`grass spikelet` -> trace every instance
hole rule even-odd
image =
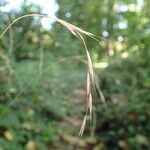
[[[65,21],[55,17],[56,21],[58,22],[67,28],[70,32],[76,36],[78,36],[76,32],[82,33],[89,36],[94,36],[92,33],[85,31],[80,28]]]
[[[86,123],[87,117],[87,115],[85,115],[85,116],[82,123],[79,134],[79,137],[83,137],[82,136],[84,132]]]

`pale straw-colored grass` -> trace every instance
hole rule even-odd
[[[31,17],[41,17],[52,18],[65,27],[74,35],[78,38],[80,39],[84,46],[86,52],[87,60],[87,79],[86,92],[87,96],[86,97],[87,107],[85,115],[79,132],[79,136],[82,136],[84,132],[85,127],[87,119],[88,113],[89,112],[90,117],[90,121],[92,119],[92,115],[93,99],[93,95],[92,89],[94,89],[93,91],[97,91],[101,98],[102,102],[106,101],[105,100],[105,99],[102,92],[101,91],[98,85],[95,81],[95,74],[94,74],[92,62],[90,54],[85,41],[82,35],[86,35],[100,43],[100,42],[95,35],[89,32],[85,31],[78,27],[65,21],[60,19],[56,17],[52,17],[42,14],[26,14],[28,15],[24,15],[17,18],[9,24],[7,28],[0,34],[0,40],[6,32],[18,21],[24,18]]]

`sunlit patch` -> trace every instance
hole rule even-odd
[[[95,63],[93,64],[94,68],[107,68],[108,66],[108,62],[101,62],[99,63]]]
[[[132,12],[136,11],[136,5],[134,4],[129,4],[128,6],[128,10]]]
[[[53,19],[46,18],[42,18],[41,21],[42,27],[46,29],[51,29],[51,22],[52,22],[54,21],[50,21]]]
[[[103,37],[108,37],[109,33],[107,31],[103,31],[102,35],[103,33]]]
[[[39,6],[40,6],[41,10],[41,11],[42,14],[46,14],[51,17],[53,17],[58,10],[59,9],[58,2],[57,4],[56,0],[41,0],[43,1],[39,0],[29,0],[25,3],[28,5],[33,4]],[[0,9],[1,11],[6,12],[10,12],[12,10],[19,11],[21,10],[21,6],[23,2],[23,0],[19,0],[15,1],[15,3],[14,5],[14,1],[8,0],[6,0],[7,4],[5,6],[1,6]],[[52,22],[53,24],[55,21],[54,19],[50,19],[42,18],[41,20],[41,24],[43,28],[47,29],[51,29]],[[35,11],[33,6],[32,10],[33,12],[37,11],[36,10]]]
[[[122,58],[127,58],[128,57],[128,53],[126,52],[124,52],[121,54]]]
[[[106,26],[108,21],[106,20],[108,19],[103,19],[102,22],[102,26],[105,27]]]
[[[121,29],[126,29],[128,26],[127,21],[125,20],[121,22],[119,22],[118,27]]]
[[[7,131],[4,132],[4,137],[9,141],[13,141],[14,137],[12,133],[11,132],[7,130]]]
[[[127,5],[123,5],[123,4],[119,6],[119,11],[122,12],[127,12],[128,10],[128,9]]]
[[[143,8],[144,2],[144,0],[137,0],[137,11],[139,11]]]
[[[118,3],[117,3],[113,5],[113,9],[116,11],[118,11],[119,5]]]
[[[122,42],[123,41],[123,37],[121,36],[119,36],[118,39],[119,42]]]
[[[65,16],[67,17],[65,18],[70,18],[71,17],[71,13],[69,12],[67,12]]]
[[[122,43],[120,42],[116,42],[116,49],[117,51],[121,51],[123,47]]]

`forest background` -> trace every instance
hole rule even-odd
[[[98,96],[94,96],[92,123],[87,119],[85,131],[82,138],[78,138],[79,131],[86,111],[86,84],[87,62],[86,55],[83,44],[66,29],[55,21],[47,27],[46,22],[37,17],[29,17],[16,22],[0,40],[0,150],[35,150],[61,149],[68,150],[72,149],[107,150],[146,150],[150,149],[150,70],[150,0],[55,0],[58,8],[55,14],[57,17],[64,20],[98,36],[100,43],[88,37],[84,36],[86,42],[92,59],[94,69],[97,77],[96,82],[104,95],[106,101],[105,105],[100,102]],[[7,5],[7,1],[0,1],[0,34],[4,31],[11,21],[22,15],[34,13],[42,13],[41,5],[31,4],[28,0],[24,0],[19,10],[11,10],[7,13],[1,9]]]

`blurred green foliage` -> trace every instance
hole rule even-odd
[[[101,80],[101,87],[107,99],[107,108],[104,108],[98,105],[97,112],[97,117],[100,119],[97,119],[97,128],[96,130],[97,138],[105,143],[104,149],[114,149],[118,148],[127,149],[138,149],[136,150],[145,149],[149,149],[149,135],[150,127],[149,114],[150,116],[149,107],[150,109],[149,101],[150,95],[149,91],[150,87],[148,72],[149,72],[149,64],[138,61],[141,58],[133,56],[133,57],[122,60],[117,61],[113,59],[109,62],[110,64],[108,68],[103,70],[99,75]]]
[[[17,22],[13,26],[3,37],[0,42],[0,150],[22,150],[73,149],[75,144],[71,142],[78,134],[85,110],[85,101],[86,67],[84,63],[86,57],[81,42],[60,25],[54,22],[52,29],[48,31],[42,28],[40,23],[40,19],[30,17]],[[59,7],[57,14],[58,17],[78,26],[101,37],[100,44],[91,39],[85,37],[99,81],[97,81],[106,99],[106,105],[99,104],[95,99],[94,104],[94,110],[93,117],[95,120],[94,134],[95,142],[86,142],[86,136],[91,137],[89,134],[91,129],[88,125],[82,142],[87,144],[79,144],[78,149],[88,149],[95,150],[99,149],[114,150],[133,150],[146,150],[150,149],[150,120],[150,65],[149,61],[150,57],[150,46],[149,42],[150,38],[150,0],[145,0],[142,4],[138,5],[140,1],[134,0],[130,1],[116,0],[57,0]],[[41,9],[24,1],[20,12],[13,11],[9,13],[0,12],[0,32],[1,34],[10,22],[19,16],[30,13],[34,10],[35,12],[40,13]],[[64,132],[71,136],[65,138]],[[6,4],[0,2],[0,7]]]

